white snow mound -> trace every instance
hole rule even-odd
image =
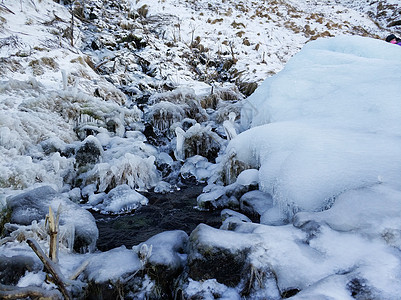
[[[267,79],[250,98],[245,99],[241,117],[243,128],[250,128],[231,141],[227,148],[227,154],[255,168],[259,168],[260,189],[272,195],[275,203],[290,217],[298,211],[320,211],[331,207],[338,195],[351,190],[359,190],[379,184],[387,186],[395,192],[401,190],[401,109],[401,84],[401,48],[382,41],[367,38],[343,36],[334,38],[318,40],[307,44],[301,52],[292,58],[283,71],[277,75]],[[378,196],[386,197],[390,194],[386,192]]]

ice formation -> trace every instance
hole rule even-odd
[[[86,184],[95,183],[98,187],[96,192],[104,192],[122,184],[126,184],[132,188],[144,191],[154,186],[158,181],[160,175],[159,175],[154,164],[155,157],[151,156],[147,158],[142,158],[136,155],[127,152],[123,157],[107,162],[97,164],[87,175]]]
[[[218,152],[220,148],[223,143],[221,137],[212,131],[211,125],[205,127],[197,123],[186,131],[185,131],[178,126],[175,131],[177,136],[176,143],[176,150],[175,155],[177,159],[184,160],[187,158],[197,155],[200,155],[204,157],[213,158]]]

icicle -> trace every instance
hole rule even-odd
[[[63,69],[61,70],[62,76],[63,86],[63,90],[67,90],[67,75],[65,70]]]
[[[178,160],[183,160],[185,159],[184,154],[184,146],[185,136],[185,132],[182,128],[178,127],[175,130],[177,138],[176,141],[176,151],[175,155]]]
[[[236,115],[234,112],[230,112],[229,115],[229,119],[223,122],[223,126],[228,140],[232,140],[236,135],[237,137],[237,132],[235,126],[235,121]]]

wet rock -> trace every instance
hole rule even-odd
[[[56,192],[51,186],[44,186],[7,198],[7,205],[11,210],[11,217],[10,222],[21,225],[29,225],[35,220],[39,222],[45,218],[49,211],[50,205],[55,213],[58,209],[60,205],[61,209],[60,220],[60,225],[72,226],[75,229],[74,250],[78,252],[83,252],[95,250],[96,241],[98,237],[98,230],[93,216],[87,211],[71,201],[65,196]]]

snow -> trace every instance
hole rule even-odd
[[[255,93],[245,101],[243,110],[248,119],[242,119],[243,125],[253,127],[240,135],[229,144],[227,152],[234,151],[239,159],[255,167],[260,167],[259,175],[261,190],[271,194],[276,204],[281,206],[290,215],[300,210],[318,211],[329,208],[337,196],[348,190],[360,189],[379,184],[397,187],[400,181],[401,151],[399,135],[401,127],[400,122],[399,97],[401,93],[400,76],[396,70],[400,68],[401,49],[391,47],[385,42],[358,37],[339,37],[309,43],[301,52],[292,59],[281,73],[274,77],[267,79]]]
[[[207,300],[211,300],[216,299],[214,296],[219,295],[218,299],[237,300],[241,299],[237,292],[233,288],[229,288],[226,286],[217,282],[215,279],[210,279],[200,283],[196,281],[190,280],[185,290],[188,297],[196,297],[197,294],[201,292],[203,299]]]
[[[99,194],[93,195],[92,204],[98,203],[101,201],[103,202],[93,207],[99,210],[103,213],[120,213],[129,212],[133,211],[143,205],[148,205],[148,199],[136,191],[130,188],[130,186],[126,184],[121,184],[123,185],[119,185],[113,189],[106,196],[99,198],[95,196],[103,194]]]
[[[350,299],[350,284],[360,282],[366,292],[365,298],[392,300],[401,295],[401,142],[400,138],[401,48],[381,41],[389,32],[388,22],[399,17],[400,6],[397,0],[375,2],[340,0],[265,1],[262,6],[256,1],[240,2],[234,7],[232,1],[129,0],[134,19],[119,20],[150,44],[142,49],[114,49],[88,50],[82,29],[86,26],[77,19],[73,45],[60,34],[68,30],[70,15],[67,8],[51,0],[31,1],[4,0],[4,4],[16,14],[0,11],[0,200],[0,211],[4,208],[8,197],[48,184],[62,195],[49,201],[54,210],[68,199],[78,202],[87,200],[86,207],[114,214],[126,213],[147,204],[148,200],[139,192],[150,190],[161,193],[171,192],[178,176],[209,183],[197,202],[244,208],[260,215],[260,224],[252,223],[246,216],[231,210],[223,210],[224,223],[219,230],[202,224],[193,233],[203,244],[229,248],[233,252],[250,249],[249,263],[263,271],[274,272],[279,290],[272,278],[271,298],[280,298],[279,292],[294,289],[302,290],[292,299]],[[131,250],[123,247],[100,253],[80,255],[61,248],[59,260],[62,272],[69,275],[86,259],[90,259],[84,277],[97,282],[122,281],[144,267],[138,256],[142,251],[150,262],[183,267],[186,261],[187,234],[181,231],[161,233]],[[198,282],[188,279],[185,294],[190,297],[200,293],[207,299],[241,299],[239,292],[212,279]],[[91,250],[98,235],[92,218],[88,224],[86,211],[73,210],[73,204],[63,204],[62,217],[82,230],[81,234],[93,237]],[[89,141],[96,145],[100,153],[99,161],[78,167],[75,152]],[[40,262],[25,243],[12,242],[0,245],[1,254],[10,258],[17,254],[30,256],[38,266]],[[18,286],[43,285],[43,271],[31,271],[21,278]],[[145,135],[145,121],[150,123],[156,134],[166,134],[166,145],[152,145]],[[239,82],[261,84],[251,96],[245,99],[232,88]],[[97,36],[104,43],[114,44],[117,39],[109,30],[118,23],[110,17],[110,24],[103,24],[105,30]],[[102,76],[114,66],[112,60],[96,71],[89,66],[92,58],[96,66],[117,54],[122,58],[112,75]],[[228,61],[235,61],[232,69],[226,71],[227,80],[211,76]],[[138,108],[133,100],[142,98],[145,89],[140,86],[145,86],[151,95],[147,106]],[[149,62],[148,69],[153,75],[135,74],[141,67],[134,54]],[[145,3],[148,9],[147,18],[135,15]],[[128,87],[135,95],[130,100],[118,87]],[[19,229],[33,231],[44,224],[34,223]],[[161,89],[166,82],[177,88],[171,92]],[[270,292],[260,289],[257,294],[261,299]],[[240,199],[242,187],[259,189],[247,191]],[[68,235],[71,229],[61,227],[59,232]],[[231,180],[222,186],[224,172]],[[163,177],[161,172],[171,169],[170,177]],[[219,154],[215,161],[208,154],[213,151]],[[211,65],[197,62],[200,58],[211,61]],[[194,66],[185,60],[195,63],[198,74],[194,75]],[[46,249],[46,241],[42,240],[40,245]],[[376,39],[351,35],[367,35]],[[44,23],[55,22],[53,27]]]
[[[396,299],[400,292],[400,276],[399,237],[401,230],[401,204],[400,200],[401,162],[400,117],[401,75],[396,70],[401,67],[401,49],[380,41],[358,37],[338,37],[309,43],[279,74],[266,80],[250,98],[244,100],[243,114],[248,118],[242,119],[244,128],[250,127],[232,140],[227,147],[222,163],[241,161],[253,168],[258,168],[258,178],[260,191],[272,196],[274,203],[273,208],[267,201],[265,210],[256,203],[254,208],[261,212],[261,225],[243,223],[240,219],[230,218],[225,223],[224,228],[232,228],[241,235],[219,231],[210,233],[202,227],[200,240],[211,245],[229,247],[226,243],[232,243],[231,248],[252,247],[261,247],[260,253],[254,248],[252,264],[256,266],[271,266],[277,276],[278,284],[281,291],[297,288],[302,291],[294,299],[347,299],[351,282],[361,281],[371,298]],[[228,188],[210,185],[207,193],[200,196],[198,200],[212,200],[222,196]],[[237,181],[242,180],[244,170],[238,177]],[[237,223],[233,228],[227,222]]]
[[[171,269],[177,269],[185,265],[186,257],[187,255],[183,253],[187,245],[188,241],[188,235],[184,231],[178,230],[172,231],[166,231],[158,234],[152,237],[145,242],[133,247],[134,252],[140,253],[144,246],[146,245],[145,249],[151,249],[149,255],[148,259],[151,264],[158,265],[162,265],[166,266]]]
[[[85,273],[87,277],[97,283],[100,283],[112,281],[118,281],[134,273],[142,268],[140,261],[136,253],[121,246],[121,247],[110,250],[106,252],[98,253],[91,256],[88,267],[86,268]]]

